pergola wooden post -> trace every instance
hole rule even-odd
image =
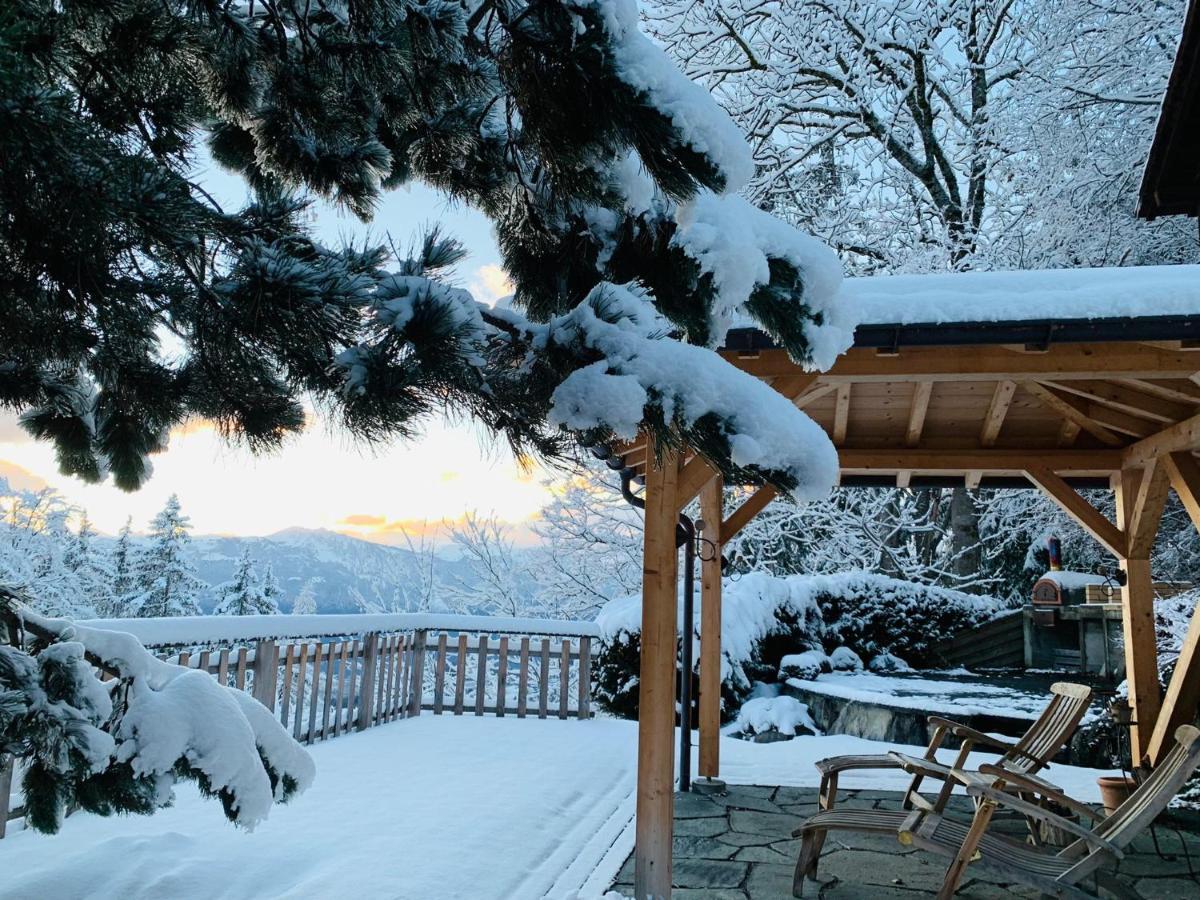
[[[671,895],[674,779],[674,744],[676,677],[676,599],[678,564],[676,529],[678,518],[677,492],[680,457],[670,448],[657,448],[649,441],[646,447],[646,465],[641,646],[639,683],[638,760],[635,838],[635,897],[639,900],[664,900]]]
[[[719,739],[721,696],[721,624],[722,602],[721,561],[722,548],[721,527],[723,516],[723,479],[716,477],[707,484],[700,494],[701,518],[704,524],[703,538],[711,544],[705,550],[701,564],[701,633],[699,687],[699,749],[698,774],[704,778],[715,779],[719,777]]]

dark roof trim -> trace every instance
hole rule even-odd
[[[854,347],[897,349],[902,346],[930,346],[1016,344],[1045,348],[1052,344],[1073,343],[1169,340],[1200,341],[1200,315],[1185,316],[1173,315],[1061,321],[1050,319],[992,322],[922,323],[907,325],[861,323],[855,330]],[[755,328],[733,328],[728,332],[723,349],[731,351],[751,351],[772,349],[777,346],[769,336]]]
[[[1151,220],[1159,216],[1180,215],[1197,216],[1200,212],[1200,0],[1191,0],[1184,20],[1182,33],[1140,186],[1137,216]]]
[[[879,475],[843,475],[839,483],[840,487],[853,488],[896,488],[896,476],[885,474]],[[930,476],[912,475],[908,486],[913,489],[924,488],[944,488],[963,487],[964,477],[949,475]],[[986,476],[981,479],[979,487],[983,489],[1034,489],[1034,485],[1026,479],[1015,476]],[[1075,489],[1107,489],[1111,486],[1108,478],[1081,476],[1069,476],[1063,479]]]

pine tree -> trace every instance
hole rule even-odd
[[[136,590],[135,561],[131,530],[132,520],[130,516],[122,526],[112,550],[110,567],[112,574],[111,589],[113,608],[109,614],[115,617],[125,617],[131,615],[131,601]]]
[[[151,523],[147,546],[138,554],[135,572],[137,588],[130,604],[132,614],[139,617],[163,617],[201,614],[197,598],[206,585],[196,576],[194,566],[186,559],[185,551],[190,541],[190,520],[182,514],[178,496],[173,493],[163,509]]]
[[[309,578],[305,582],[293,605],[292,614],[299,615],[311,615],[317,613],[317,607],[315,589],[315,583],[320,579],[316,578]]]
[[[303,427],[305,394],[335,413],[354,436],[372,441],[411,436],[421,418],[444,412],[471,415],[520,451],[554,457],[646,426],[671,443],[686,441],[729,474],[815,495],[831,480],[832,450],[810,429],[806,446],[734,458],[733,447],[765,446],[760,418],[743,416],[747,398],[770,404],[772,392],[698,348],[666,365],[649,364],[678,341],[715,347],[737,315],[748,315],[803,364],[825,366],[849,343],[853,325],[834,300],[840,267],[828,250],[733,195],[754,174],[753,154],[730,118],[640,32],[632,0],[491,0],[469,5],[428,0],[359,0],[351,5],[230,4],[204,0],[105,3],[11,0],[0,22],[0,75],[10,99],[0,111],[0,272],[9,301],[0,308],[0,405],[19,410],[26,430],[55,444],[63,471],[133,490],[150,476],[149,455],[162,449],[172,426],[198,415],[255,449],[276,447]],[[446,280],[462,249],[434,229],[405,256],[377,246],[325,248],[307,232],[305,205],[319,195],[369,219],[381,193],[420,179],[491,217],[515,292],[515,308],[493,311]],[[220,207],[191,174],[199,140],[224,167],[244,176],[254,196],[241,210]],[[166,358],[157,341],[166,330],[187,350]],[[740,386],[742,398],[702,388],[714,380]],[[803,427],[803,413],[780,405],[778,418]],[[712,380],[690,377],[698,366],[712,369]]]
[[[260,595],[262,599],[262,613],[267,614],[280,614],[280,601],[285,598],[283,590],[274,572],[271,564],[267,563],[264,567],[260,588]]]
[[[111,616],[115,614],[117,605],[113,591],[114,573],[106,556],[98,551],[93,542],[96,533],[86,512],[82,510],[77,530],[67,536],[63,559],[66,566],[75,576],[80,590],[99,616]]]
[[[278,607],[265,596],[248,547],[242,549],[238,560],[233,578],[218,588],[218,599],[213,611],[214,615],[237,616],[278,613]]]

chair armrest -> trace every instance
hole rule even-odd
[[[897,751],[889,751],[887,755],[897,766],[910,774],[939,779],[945,779],[952,771],[950,767],[934,760],[929,760],[904,754]]]
[[[1008,741],[992,736],[960,724],[949,730],[953,735],[974,745],[981,745],[1008,751],[1016,749],[1016,741]]]
[[[1045,822],[1082,839],[1094,848],[1103,850],[1111,854],[1117,859],[1123,859],[1124,855],[1120,848],[1078,823],[1055,814],[1039,806],[990,787],[972,783],[966,790],[971,797],[983,798],[1028,817]]]
[[[1018,789],[1023,789],[1062,806],[1093,821],[1098,821],[1104,817],[1088,806],[1068,796],[1059,788],[1040,778],[1008,770],[1001,766],[985,764],[979,767],[980,774],[1002,781]]]

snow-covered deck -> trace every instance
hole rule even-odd
[[[353,895],[421,900],[432,898],[598,897],[610,885],[631,849],[636,756],[636,723],[620,720],[567,721],[420,716],[313,746],[319,776],[312,788],[292,805],[278,808],[250,835],[227,824],[217,803],[201,801],[191,786],[180,788],[177,805],[154,816],[105,819],[83,814],[70,817],[57,837],[17,831],[0,843],[0,898],[126,899],[171,897],[180,900]],[[880,751],[885,745],[843,735],[762,745],[722,738],[723,775],[731,783],[811,787],[817,784],[813,761],[836,753]],[[1054,766],[1053,780],[1081,799],[1096,799],[1095,771]],[[904,786],[903,773],[879,772],[844,778],[846,787],[896,791]]]

